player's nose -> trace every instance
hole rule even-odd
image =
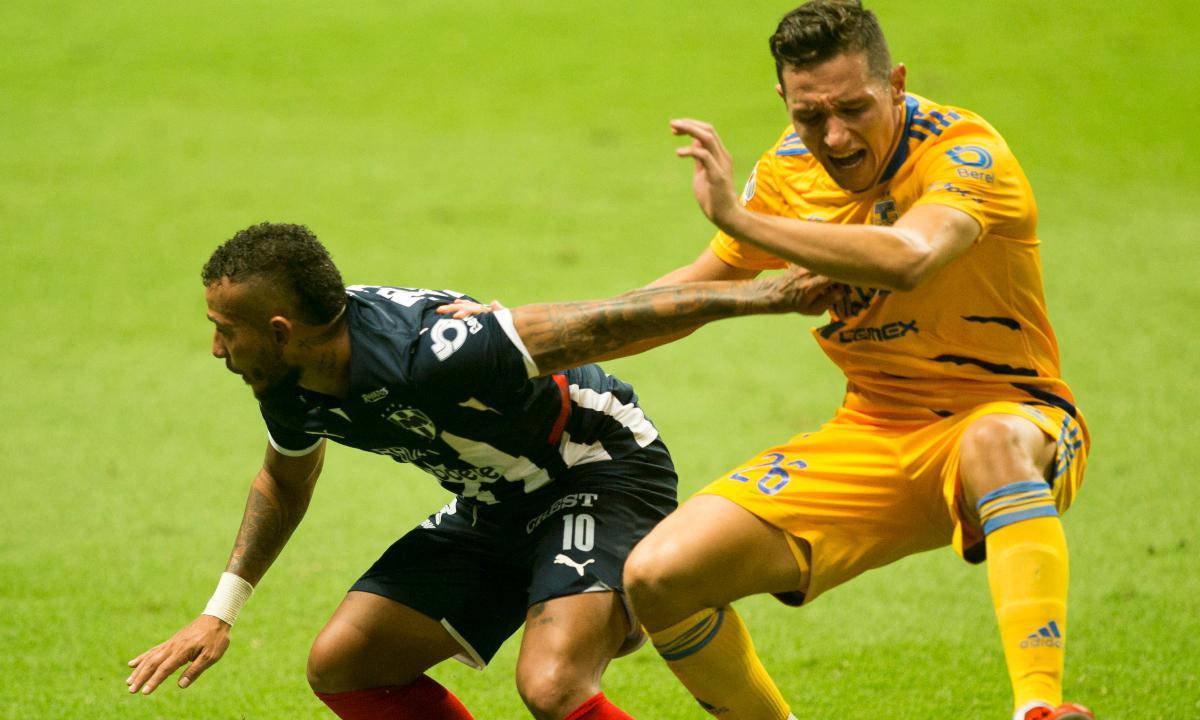
[[[228,353],[220,337],[219,333],[214,332],[212,343],[211,352],[214,357],[220,359],[227,357]]]
[[[840,152],[850,149],[852,136],[847,127],[848,126],[835,116],[828,119],[825,126],[825,131],[823,141],[828,148],[835,152]]]

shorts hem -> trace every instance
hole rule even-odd
[[[474,669],[481,671],[486,668],[487,663],[474,648],[453,626],[448,619],[444,618],[439,621],[443,627],[459,645],[463,648],[463,652],[453,656],[454,659]]]

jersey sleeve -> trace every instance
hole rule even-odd
[[[785,215],[784,209],[786,205],[781,194],[772,162],[773,154],[769,151],[762,155],[752,170],[744,188],[741,198],[742,205],[753,212],[775,215]],[[735,267],[756,270],[777,269],[787,266],[783,260],[755,246],[741,242],[719,230],[709,245],[712,250],[723,262]]]
[[[306,455],[314,451],[324,441],[323,437],[311,435],[291,426],[272,416],[271,412],[260,403],[260,411],[267,428],[269,444],[280,454],[291,457],[297,457]]]
[[[916,169],[924,190],[913,206],[929,203],[945,205],[961,210],[979,222],[982,229],[980,237],[993,234],[1015,237],[1032,237],[1036,226],[1036,207],[1028,181],[1011,151],[998,135],[981,131],[947,138],[927,153]]]
[[[474,397],[481,400],[514,397],[539,371],[515,330],[509,309],[458,319],[442,316],[429,319],[428,331],[423,331],[417,345],[412,366],[413,380],[423,393],[438,395],[443,401],[458,402]]]

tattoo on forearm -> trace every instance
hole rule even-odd
[[[255,482],[251,489],[242,521],[229,562],[229,571],[247,578],[260,578],[278,555],[297,525],[307,502],[297,509],[273,495],[262,491]]]
[[[711,321],[737,315],[763,311],[769,308],[762,295],[745,282],[711,282],[639,290],[606,300],[583,302],[522,306],[516,318],[521,338],[539,368],[564,368],[587,362],[643,341],[687,331]]]

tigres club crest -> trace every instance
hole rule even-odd
[[[875,202],[871,215],[871,224],[879,226],[890,226],[894,224],[899,216],[897,212],[894,199],[889,195],[885,195]]]
[[[757,163],[751,173],[744,187],[741,199],[742,204],[745,205],[754,197],[756,190],[756,185]]]
[[[418,435],[427,440],[436,438],[437,430],[432,420],[425,414],[416,408],[404,406],[389,408],[390,412],[386,419],[394,424]]]

